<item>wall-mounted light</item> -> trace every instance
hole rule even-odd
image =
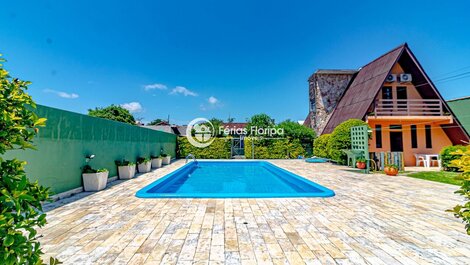
[[[88,154],[85,158],[85,159],[87,163],[91,161],[89,160],[91,160],[96,156],[93,154],[89,155]]]

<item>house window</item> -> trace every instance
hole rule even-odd
[[[389,99],[389,100],[393,99],[392,88],[393,87],[388,86],[384,86],[382,89],[382,99]]]
[[[417,126],[415,125],[411,125],[411,146],[412,148],[416,148],[418,147],[417,140]]]
[[[392,102],[389,101],[393,99],[392,88],[393,87],[388,86],[384,86],[382,89],[382,99],[387,101],[384,102],[383,108],[391,108],[392,106]]]
[[[407,107],[407,87],[397,87],[397,107],[400,109],[406,109]]]
[[[426,148],[432,148],[432,144],[431,131],[431,125],[425,125],[425,134],[426,144]]]
[[[375,125],[376,137],[376,148],[382,148],[382,126],[380,125]]]

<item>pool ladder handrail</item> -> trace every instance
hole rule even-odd
[[[198,163],[196,162],[198,162],[194,155],[192,154],[188,154],[186,157],[185,165],[187,163],[189,158],[192,158],[194,162]]]

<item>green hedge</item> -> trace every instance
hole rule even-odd
[[[446,171],[458,171],[458,168],[454,167],[451,166],[451,161],[458,159],[462,156],[454,153],[458,150],[466,151],[466,147],[461,145],[457,145],[453,146],[452,145],[443,148],[440,153],[440,157],[442,162],[442,168]]]
[[[245,147],[244,146],[245,154],[245,158],[252,159],[252,141],[254,141],[254,159],[283,159],[296,158],[300,155],[301,156],[305,156],[306,152],[301,143],[299,139],[259,139],[246,137],[244,141]]]
[[[194,147],[193,145],[189,143],[186,137],[178,137],[177,143],[178,145],[178,157],[185,158],[188,154],[192,154],[198,159],[229,159],[231,155],[231,138],[215,138],[212,144],[207,147],[203,148]]]
[[[346,164],[347,157],[342,150],[345,149],[351,149],[351,145],[350,132],[351,127],[358,126],[367,125],[367,123],[361,120],[357,119],[350,119],[338,125],[333,131],[327,145],[328,152],[331,159],[335,161],[339,164]]]
[[[327,147],[327,145],[331,136],[331,134],[324,134],[315,139],[314,144],[313,150],[313,154],[318,157],[326,158],[330,158],[329,153]]]

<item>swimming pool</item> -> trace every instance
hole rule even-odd
[[[327,197],[334,196],[334,192],[331,190],[267,162],[263,161],[252,161],[248,162],[232,161],[220,161],[214,162],[205,161],[195,162],[193,161],[180,168],[145,187],[137,192],[136,196],[142,198],[268,198],[291,197]]]

